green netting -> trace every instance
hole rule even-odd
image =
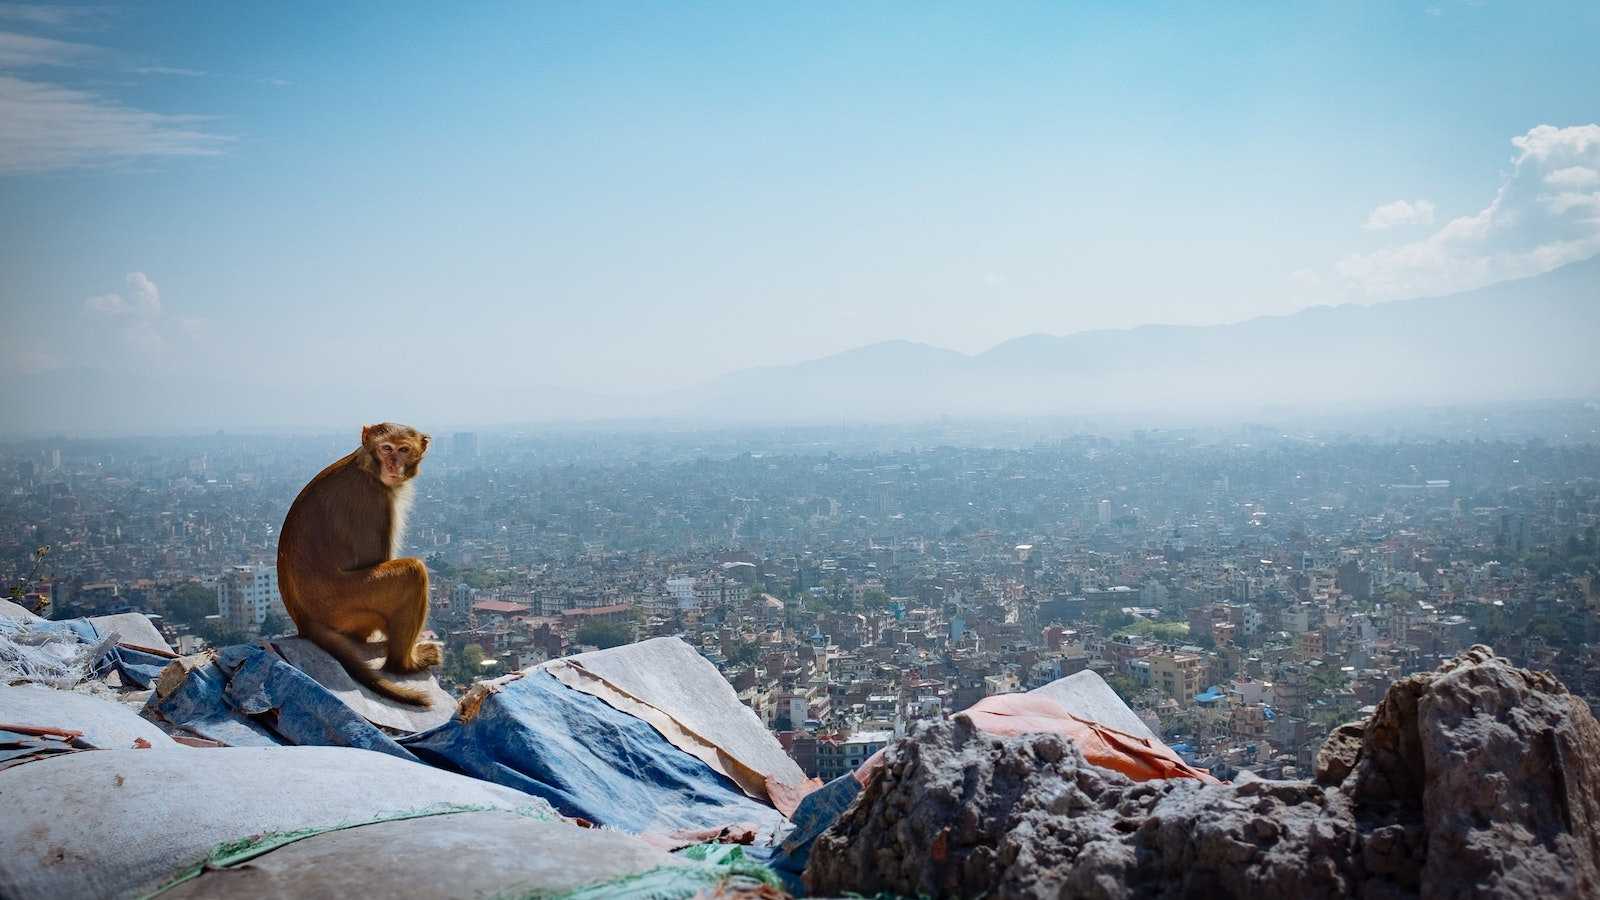
[[[777,875],[764,865],[748,860],[739,845],[715,844],[699,844],[678,851],[675,855],[704,865],[663,866],[632,875],[605,881],[566,892],[535,892],[521,896],[520,900],[653,900],[686,900],[714,888],[727,890],[754,889],[764,885],[782,890],[782,884]]]
[[[186,868],[141,900],[149,900],[209,870],[222,869],[241,864],[292,843],[322,834],[381,823],[469,812],[492,811],[506,812],[541,821],[556,821],[540,808],[530,806],[509,810],[494,806],[439,803],[417,809],[360,821],[314,826],[289,831],[269,832],[218,844],[205,859]]]

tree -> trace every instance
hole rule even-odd
[[[742,642],[735,646],[729,655],[728,662],[734,664],[753,664],[759,659],[760,653],[759,647],[753,642]]]
[[[862,596],[863,607],[868,610],[881,609],[888,605],[890,598],[884,591],[876,589],[871,589],[864,592]]]
[[[579,627],[574,638],[579,644],[594,645],[602,650],[632,642],[631,629],[624,625],[617,623],[592,622]]]
[[[264,618],[259,630],[262,637],[274,637],[287,633],[293,627],[285,617],[274,611],[268,613]]]
[[[212,646],[221,647],[251,643],[253,637],[249,633],[231,628],[219,622],[203,623],[196,629]]]
[[[447,682],[458,685],[469,685],[477,679],[482,669],[482,664],[485,654],[482,647],[472,642],[458,651],[446,650],[442,674]]]
[[[217,613],[217,601],[215,591],[193,582],[187,582],[177,586],[165,599],[164,606],[167,617],[173,622],[185,625],[193,629],[200,629],[204,624],[206,617]]]
[[[1114,674],[1106,679],[1107,684],[1125,703],[1132,705],[1135,697],[1141,690],[1137,682],[1129,676],[1121,674]]]

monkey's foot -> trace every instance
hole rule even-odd
[[[413,648],[408,661],[400,663],[392,663],[385,667],[395,671],[408,674],[422,671],[428,668],[442,664],[442,651],[440,645],[436,643],[418,643]]]

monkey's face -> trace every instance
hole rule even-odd
[[[417,474],[418,466],[426,451],[430,441],[429,436],[407,426],[384,423],[379,425],[365,426],[362,434],[363,446],[370,455],[372,472],[387,486],[394,487],[401,485]]]

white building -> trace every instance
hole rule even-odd
[[[218,612],[227,628],[244,631],[258,631],[269,613],[275,613],[288,622],[288,616],[279,591],[276,567],[268,564],[254,565],[234,565],[225,569],[217,584]]]
[[[680,610],[690,610],[697,609],[699,605],[696,595],[696,579],[689,576],[677,576],[666,580],[666,590],[677,604]]]

